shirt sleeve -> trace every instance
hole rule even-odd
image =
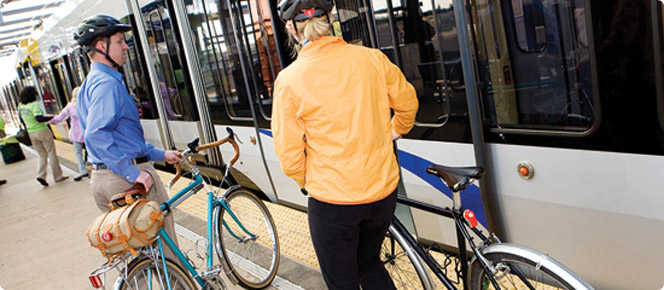
[[[146,151],[145,155],[147,156],[150,161],[164,161],[165,159],[165,150],[160,149],[155,147],[151,144],[147,142],[146,143]]]
[[[90,101],[86,121],[85,138],[86,148],[112,171],[117,174],[123,177],[130,182],[134,182],[141,172],[120,150],[117,144],[113,142],[114,138],[113,133],[119,123],[115,113],[125,109],[121,106],[122,87],[110,82],[104,82],[99,84],[90,97]]]
[[[304,126],[301,120],[297,118],[297,109],[292,101],[293,96],[291,91],[284,86],[283,87],[278,80],[275,84],[273,111],[271,125],[273,131],[274,145],[276,154],[280,161],[282,171],[288,176],[294,179],[301,188],[305,188],[305,163],[306,159],[304,138],[305,134]]]
[[[61,112],[50,121],[51,124],[56,124],[61,122],[70,117],[70,113],[72,108],[72,103],[69,103]]]
[[[414,125],[416,115],[419,105],[416,92],[413,86],[408,82],[398,66],[394,65],[383,53],[379,53],[382,61],[385,68],[388,94],[390,106],[394,111],[394,115],[392,119],[392,126],[395,132],[401,135],[405,135],[411,130]]]

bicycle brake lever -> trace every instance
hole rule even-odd
[[[227,138],[236,140],[238,143],[243,144],[243,143],[239,138],[239,136],[235,133],[234,132],[230,127],[226,127],[226,129],[229,134]]]

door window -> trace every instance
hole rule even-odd
[[[589,50],[585,27],[586,23],[584,0],[560,1],[520,0],[505,1],[475,0],[473,4],[474,37],[476,44],[481,95],[483,103],[485,124],[497,132],[509,132],[531,134],[554,133],[583,133],[590,130],[597,120],[595,113],[596,95],[593,89]]]

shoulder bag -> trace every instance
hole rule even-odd
[[[164,216],[158,203],[144,198],[145,190],[142,185],[138,184],[124,192],[116,195],[111,199],[110,209],[95,219],[86,231],[86,235],[91,246],[99,249],[102,253],[109,261],[129,251],[136,257],[137,253],[136,249],[140,247],[149,245],[153,242],[163,225],[164,220]]]

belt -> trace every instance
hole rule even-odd
[[[150,161],[149,160],[147,156],[143,156],[136,158],[129,161],[131,162],[135,165],[143,163]],[[93,163],[95,164],[91,164],[93,170],[100,170],[109,169],[108,166],[102,163]]]

